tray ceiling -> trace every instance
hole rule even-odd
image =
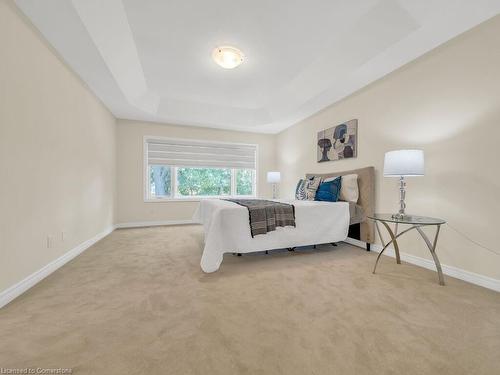
[[[17,4],[68,64],[88,85],[117,118],[121,118],[269,133],[278,132],[326,107],[500,12],[500,1],[494,0],[366,0],[360,1],[336,0],[281,1],[203,0],[105,0],[16,0]],[[211,60],[212,49],[221,45],[233,45],[243,50],[245,62],[236,69],[225,70]]]

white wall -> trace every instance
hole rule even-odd
[[[270,185],[266,181],[266,172],[275,169],[275,161],[274,136],[270,135],[211,129],[196,127],[170,125],[136,121],[118,120],[117,131],[117,157],[118,205],[117,220],[118,224],[137,222],[190,220],[198,204],[197,202],[170,201],[166,202],[144,202],[143,183],[143,136],[159,136],[180,138],[210,140],[241,143],[258,144],[259,148],[258,159],[258,196],[263,197],[270,197],[272,194]]]
[[[286,130],[277,136],[277,165],[283,176],[282,192],[291,197],[298,178],[306,172],[328,172],[372,165],[377,168],[376,207],[377,212],[396,212],[398,204],[397,180],[382,177],[384,153],[389,150],[407,148],[421,148],[425,150],[426,162],[426,177],[408,179],[407,205],[409,213],[444,217],[452,227],[497,253],[486,250],[466,239],[448,226],[443,227],[438,249],[442,263],[495,278],[500,279],[500,254],[497,216],[500,211],[500,146],[500,15],[493,19],[464,34],[338,103]],[[318,164],[316,160],[317,132],[352,118],[358,118],[358,158]],[[402,242],[402,251],[425,258],[431,258],[423,242],[412,235]]]
[[[0,275],[0,291],[18,282],[76,246],[112,226],[114,221],[115,179],[115,119],[110,113],[52,51],[32,27],[17,10],[11,1],[0,0],[0,44],[2,51],[0,61]],[[46,248],[47,236],[53,237],[52,248]],[[60,236],[64,231],[64,241]]]

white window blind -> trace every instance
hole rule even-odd
[[[249,145],[190,140],[162,139],[148,138],[146,141],[148,164],[187,167],[205,167],[251,169],[256,169],[256,145]]]

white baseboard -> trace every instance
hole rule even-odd
[[[441,264],[442,269],[444,274],[464,281],[490,289],[495,291],[500,292],[500,280],[489,277],[455,267]],[[423,258],[413,255],[401,252],[400,255],[401,260],[414,265],[435,271],[436,268],[433,260]],[[351,238],[347,238],[344,242],[360,247],[366,248],[366,244],[364,242]],[[388,247],[384,252],[385,255],[395,258],[395,252],[392,247]],[[378,253],[382,250],[382,246],[378,244],[371,244],[371,250]]]
[[[366,243],[356,239],[350,238],[349,237],[343,242],[345,242],[358,247],[365,248],[366,250]],[[372,243],[371,248],[374,246]]]
[[[112,226],[90,239],[80,244],[35,272],[19,282],[8,288],[0,293],[0,308],[4,306],[22,294],[46,277],[71,260],[112,232],[116,228]]]
[[[180,225],[194,224],[198,224],[198,223],[192,220],[170,220],[166,221],[152,221],[134,222],[122,223],[116,224],[116,228],[121,228],[119,229],[128,228],[148,227],[157,226]]]

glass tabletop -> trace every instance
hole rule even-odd
[[[414,225],[418,224],[425,225],[437,225],[446,223],[446,221],[442,219],[438,218],[429,217],[413,215],[406,215],[403,219],[393,218],[391,214],[380,214],[378,213],[373,215],[369,215],[368,218],[374,220],[390,222],[404,224],[409,224]]]

